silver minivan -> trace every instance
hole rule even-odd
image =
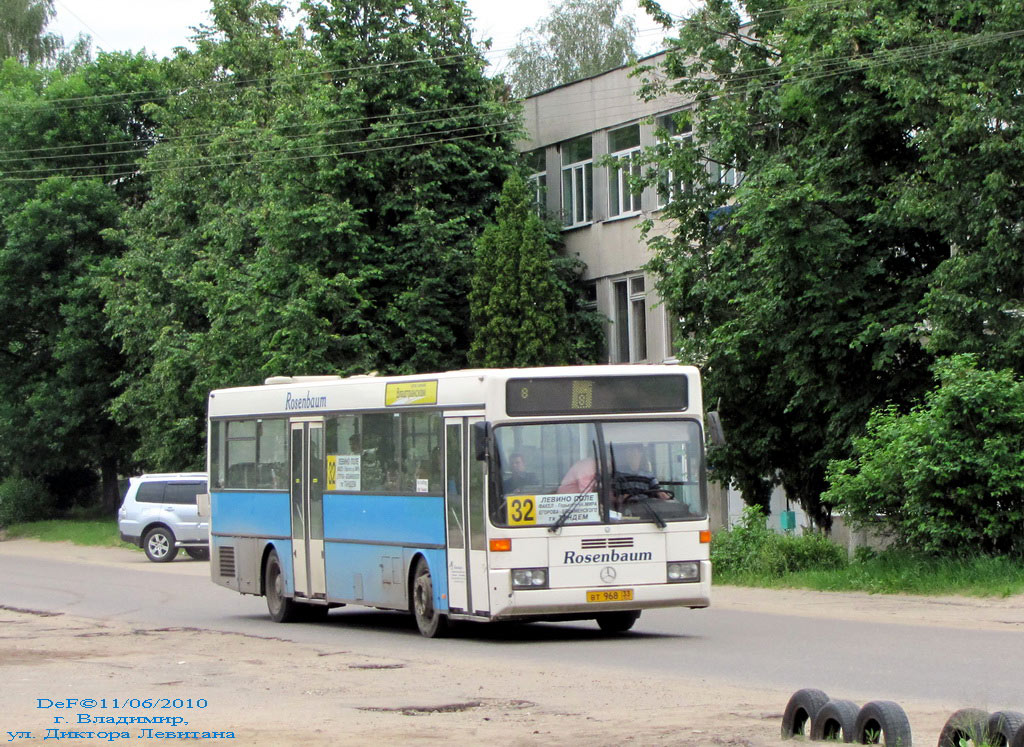
[[[196,496],[207,493],[208,478],[206,473],[164,473],[160,474],[147,474],[131,478],[117,518],[121,540],[141,546],[151,562],[171,562],[182,547],[193,559],[204,560],[209,559],[209,525],[207,519],[199,519]]]

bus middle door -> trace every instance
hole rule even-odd
[[[446,470],[446,508],[449,608],[452,612],[489,617],[489,607],[485,498],[485,463],[474,459],[470,437],[472,424],[484,419],[480,417],[445,417]]]
[[[309,598],[324,598],[326,594],[326,581],[324,551],[323,495],[326,470],[324,451],[324,428],[322,419],[292,419],[290,427],[291,476],[290,486],[292,526],[292,563],[295,595]]]

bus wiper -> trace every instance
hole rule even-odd
[[[582,500],[597,483],[599,466],[597,458],[597,450],[596,441],[592,441],[595,459],[594,466],[594,476],[582,491],[575,496],[572,502],[567,508],[547,530],[551,533],[556,533],[565,523],[569,517]]]
[[[647,510],[657,526],[662,529],[666,528],[667,524],[649,502],[646,498],[635,501],[635,503],[643,506]]]

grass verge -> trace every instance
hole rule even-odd
[[[50,520],[18,524],[13,524],[6,529],[8,538],[29,538],[53,542],[67,541],[77,545],[115,547],[136,547],[121,541],[118,534],[117,521],[108,520]]]
[[[851,561],[845,551],[821,535],[807,534],[800,536],[781,535],[767,528],[763,513],[747,508],[742,519],[729,530],[717,532],[711,544],[715,583],[772,588],[803,588],[824,591],[856,591],[874,593],[1003,597],[1024,594],[1024,560],[1004,557],[971,556],[940,558],[894,549],[876,553],[864,548]]]
[[[819,569],[810,568],[796,571],[767,573],[754,570],[728,570],[715,566],[715,583],[770,588],[803,588],[822,591],[855,591],[873,593],[926,595],[931,596],[954,595],[988,597],[1005,597],[1024,594],[1024,564],[1005,558],[982,557],[958,559],[940,559],[916,556],[907,552],[889,551],[865,560],[854,560],[841,568]]]

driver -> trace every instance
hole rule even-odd
[[[627,443],[614,452],[615,466],[612,483],[614,501],[620,507],[632,498],[652,497],[661,500],[671,500],[671,494],[661,489],[659,482],[649,467],[643,447],[640,443]]]

